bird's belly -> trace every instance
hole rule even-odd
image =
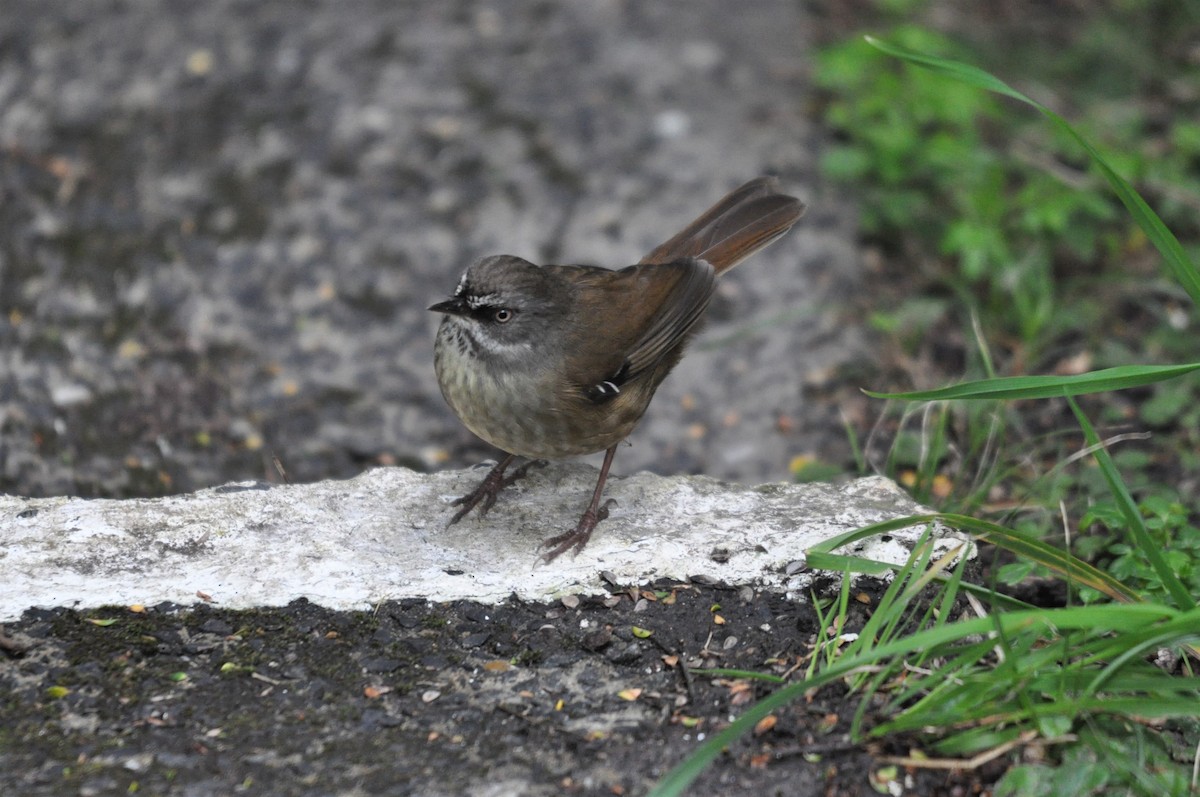
[[[550,380],[526,373],[518,375],[509,372],[482,367],[469,355],[453,347],[444,347],[434,362],[443,395],[455,413],[472,432],[489,443],[505,451],[529,458],[561,458],[588,454],[606,449],[626,438],[639,418],[613,413],[605,408],[610,405],[589,406],[576,403],[569,413],[564,403],[556,399],[554,386]]]

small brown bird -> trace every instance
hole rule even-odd
[[[435,340],[435,368],[443,396],[470,431],[507,453],[474,491],[453,502],[461,507],[449,522],[454,524],[482,502],[481,513],[487,514],[502,489],[525,474],[530,462],[505,476],[516,457],[557,459],[607,450],[592,499],[575,529],[544,540],[547,563],[571,548],[580,551],[608,510],[600,498],[618,444],[630,434],[646,410],[659,384],[679,361],[715,290],[716,278],[790,230],[806,209],[798,199],[777,193],[774,179],[759,177],[734,190],[680,232],[645,256],[639,264],[618,270],[576,265],[538,266],[512,255],[487,256],[467,268],[452,297],[428,308],[444,315]]]

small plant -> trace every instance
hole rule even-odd
[[[825,120],[837,133],[838,141],[822,158],[822,170],[834,179],[854,184],[861,195],[863,232],[891,246],[914,240],[919,251],[955,262],[956,270],[938,273],[955,296],[980,304],[990,328],[1017,335],[1028,347],[1039,341],[1053,320],[1056,307],[1054,264],[1061,251],[1079,260],[1091,260],[1112,230],[1110,224],[1117,215],[1112,202],[1097,193],[1083,192],[1031,164],[1015,161],[989,144],[988,129],[1006,126],[998,101],[964,84],[950,84],[936,75],[904,68],[864,41],[852,41],[820,54],[816,83],[834,96],[825,112]],[[907,48],[954,53],[956,48],[942,36],[920,28],[903,25],[888,38]],[[898,321],[880,316],[875,323],[888,326]]]
[[[709,738],[657,785],[650,797],[677,797],[732,741],[749,732],[768,714],[837,680],[863,696],[850,728],[855,741],[901,735],[928,751],[908,758],[879,757],[879,763],[909,766],[965,767],[1005,755],[1022,745],[1064,746],[1082,736],[1087,751],[1101,753],[1142,722],[1195,722],[1200,693],[1193,679],[1173,677],[1131,651],[1193,643],[1200,639],[1200,608],[1181,612],[1164,605],[1145,603],[1041,610],[1024,607],[962,581],[965,561],[951,552],[935,560],[927,531],[906,563],[897,567],[831,553],[835,548],[912,523],[953,522],[977,532],[993,531],[1002,543],[1040,545],[966,519],[920,517],[888,522],[846,534],[810,552],[810,564],[823,569],[845,567],[842,595],[821,613],[821,628],[804,677],[780,687]],[[1098,782],[1125,787],[1132,794],[1182,794],[1187,775],[1170,760],[1164,740],[1153,737],[1149,753],[1103,754],[1108,770]],[[876,574],[882,567],[896,574],[865,626],[843,646],[826,637],[826,629],[845,627],[850,570]],[[1045,548],[1047,566],[1065,568],[1105,588],[1112,583],[1102,574]],[[996,602],[993,613],[973,617],[961,610],[959,596],[968,591]],[[1054,783],[1070,777],[1032,768],[1012,777],[1013,789],[1029,783]],[[713,669],[705,675],[781,682],[779,676]],[[1145,761],[1152,760],[1161,768],[1145,772]],[[1057,795],[1053,790],[1009,793]]]
[[[1061,336],[1090,335],[1102,349],[1113,331],[1106,319],[1113,296],[1095,296],[1097,286],[1145,269],[1151,243],[1102,189],[1106,177],[1078,148],[1073,135],[1056,126],[1044,126],[1018,114],[1006,114],[1003,100],[896,60],[859,38],[824,48],[818,55],[814,78],[827,97],[822,119],[836,136],[820,160],[825,175],[852,186],[861,207],[863,232],[888,254],[899,253],[918,268],[910,277],[929,283],[920,297],[891,303],[896,309],[874,315],[873,323],[908,340],[958,307],[978,309],[991,332],[1012,337],[1026,363],[1055,346]],[[1043,39],[1009,40],[991,47],[990,57],[1000,62],[1034,64],[1033,80],[1061,81],[1067,71],[1082,118],[1076,126],[1104,152],[1109,163],[1154,198],[1170,226],[1193,238],[1200,230],[1196,210],[1200,202],[1200,126],[1195,121],[1200,80],[1191,64],[1189,31],[1200,19],[1195,7],[1166,0],[1128,0],[1095,14],[1080,14],[1071,47],[1049,50]],[[897,24],[885,36],[900,47],[967,60],[966,47],[941,34],[910,24]],[[876,2],[880,22],[896,18],[892,4]],[[1168,99],[1182,111],[1168,115],[1156,95]],[[1106,361],[1121,361],[1119,343]]]
[[[1081,531],[1097,526],[1105,531],[1081,542],[1080,551],[1090,558],[1100,559],[1109,573],[1140,594],[1155,600],[1167,600],[1167,594],[1162,581],[1141,549],[1129,542],[1131,531],[1119,506],[1113,501],[1104,501],[1095,505],[1080,521]],[[1192,524],[1189,510],[1183,503],[1160,496],[1149,496],[1138,504],[1150,540],[1161,549],[1168,566],[1191,594],[1200,596],[1200,529]],[[1101,596],[1093,590],[1081,590],[1081,598],[1087,602],[1099,600]]]

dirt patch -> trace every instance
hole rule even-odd
[[[6,720],[0,735],[0,781],[5,792],[26,795],[168,793],[195,795],[254,793],[314,795],[335,793],[474,794],[640,794],[712,733],[776,686],[755,681],[707,676],[710,667],[793,674],[809,652],[818,627],[811,607],[748,589],[665,582],[557,604],[387,602],[372,612],[333,612],[301,600],[281,609],[244,612],[162,605],[137,613],[124,606],[84,613],[69,610],[33,611],[6,630],[26,651],[0,658],[0,701]],[[908,752],[903,740],[876,747],[850,743],[845,731],[859,700],[839,685],[777,713],[772,729],[736,743],[703,777],[691,794],[872,794],[873,754]],[[975,793],[1000,773],[990,770],[965,773],[912,773],[904,791],[926,795]],[[867,586],[853,612],[856,624],[868,617],[876,592]]]

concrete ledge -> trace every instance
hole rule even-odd
[[[0,496],[0,621],[17,617],[28,607],[210,601],[230,608],[284,604],[300,596],[333,608],[363,608],[382,600],[406,597],[497,602],[513,594],[530,601],[603,590],[600,571],[608,571],[621,583],[698,576],[789,591],[804,590],[813,576],[788,564],[804,561],[804,550],[820,541],[859,526],[924,511],[888,479],[867,477],[842,486],[775,484],[747,487],[694,476],[665,478],[646,473],[611,479],[605,494],[618,502],[582,553],[542,566],[535,550],[542,539],[573,526],[591,494],[597,471],[584,464],[552,464],[508,489],[485,519],[471,518],[445,529],[451,499],[472,489],[486,469],[423,474],[399,468],[373,470],[350,480],[286,486],[239,483],[161,499],[97,500]],[[862,555],[901,562],[921,530],[911,529],[862,546]],[[949,535],[938,542],[946,549],[959,541]]]

